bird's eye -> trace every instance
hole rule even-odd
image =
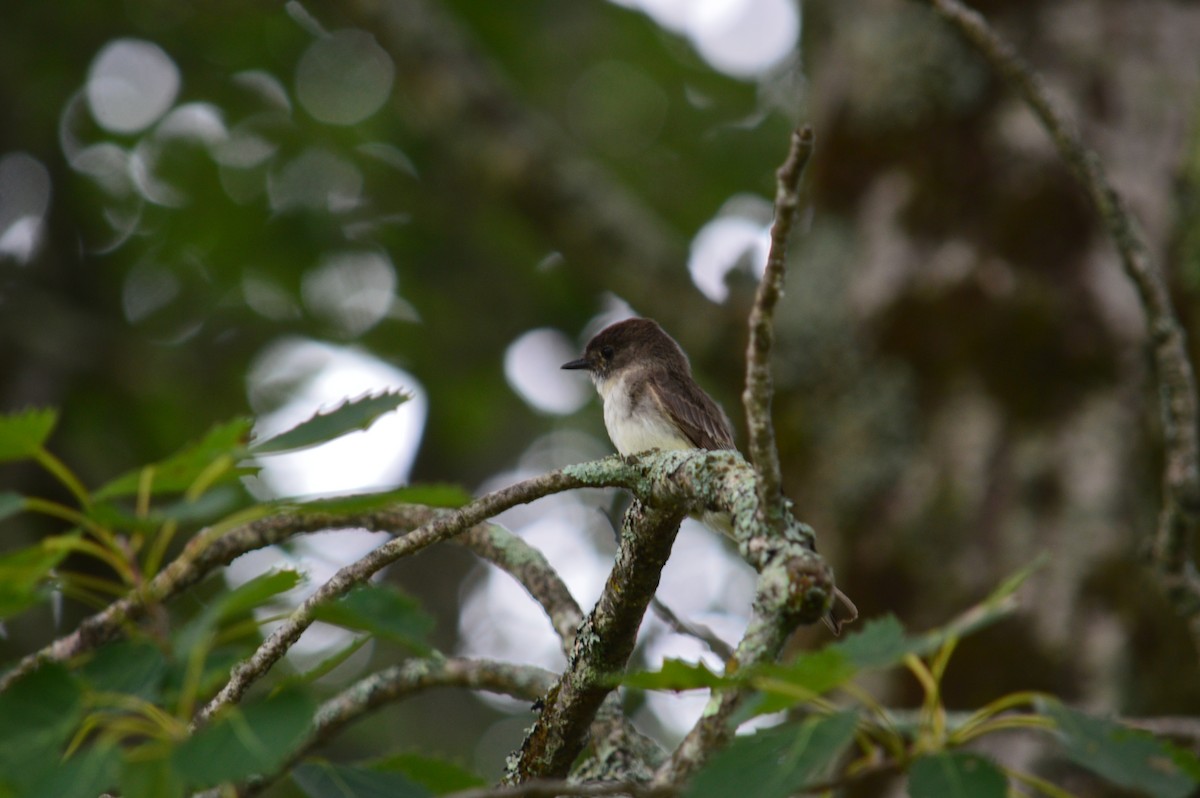
[[[609,346],[603,346],[600,351],[602,357],[606,360],[610,360],[614,357],[614,352],[613,347]]]

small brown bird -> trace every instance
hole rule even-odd
[[[679,345],[653,319],[633,318],[616,323],[600,331],[587,344],[583,357],[564,364],[562,368],[588,371],[602,399],[605,427],[619,454],[628,455],[655,449],[663,450],[698,449],[714,450],[735,449],[730,420],[716,403],[693,379],[688,358]],[[835,605],[823,620],[836,636],[843,625],[857,618],[857,610],[846,595],[834,587]],[[702,521],[728,536],[732,535],[732,519],[721,514],[705,513]]]

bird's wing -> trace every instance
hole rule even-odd
[[[692,381],[673,380],[667,379],[665,388],[660,388],[657,381],[650,381],[650,393],[656,403],[673,421],[695,447],[708,450],[735,449],[730,422],[722,409],[701,389]]]

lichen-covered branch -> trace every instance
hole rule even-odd
[[[583,612],[565,584],[540,551],[502,527],[494,524],[481,524],[469,530],[455,541],[482,558],[494,564],[516,579],[545,611],[562,642],[564,651],[569,657],[579,625],[583,619]]]
[[[599,600],[579,631],[566,671],[545,698],[541,713],[505,778],[514,784],[538,778],[563,778],[585,745],[586,734],[601,704],[615,686],[612,679],[622,671],[634,649],[637,633],[648,605],[657,588],[662,570],[667,560],[685,510],[677,506],[655,506],[635,501],[624,517],[618,554]]]
[[[578,479],[561,469],[490,493],[456,510],[441,514],[407,534],[387,542],[357,561],[340,569],[282,622],[248,659],[235,666],[227,683],[196,715],[192,726],[203,725],[221,708],[238,701],[253,682],[262,677],[289,649],[313,621],[316,608],[345,594],[390,563],[458,534],[506,509],[553,493],[584,486]]]
[[[814,139],[812,129],[807,126],[792,133],[787,157],[776,173],[777,182],[770,248],[764,273],[758,287],[749,318],[749,339],[746,358],[746,374],[743,402],[749,434],[748,450],[752,461],[759,474],[758,488],[761,508],[773,522],[781,515],[782,477],[771,413],[773,386],[770,365],[770,356],[774,338],[773,326],[774,310],[782,293],[788,244],[799,201],[798,192],[799,181],[813,150]]]
[[[784,561],[777,566],[773,564],[760,574],[753,613],[749,624],[731,659],[727,662],[726,671],[731,674],[741,668],[774,661],[796,624],[795,612],[791,604],[790,595],[796,586],[814,578],[812,574],[797,573]],[[728,744],[735,730],[732,718],[751,692],[743,688],[713,692],[700,717],[669,759],[656,772],[653,783],[663,787],[681,784],[704,765],[713,754]]]
[[[1161,413],[1165,442],[1164,503],[1154,547],[1155,561],[1166,583],[1167,592],[1181,612],[1193,618],[1193,638],[1200,641],[1200,582],[1193,567],[1195,525],[1200,511],[1200,442],[1197,437],[1198,410],[1194,372],[1188,357],[1185,334],[1176,316],[1164,275],[1152,258],[1140,227],[1107,177],[1097,155],[1086,146],[1071,120],[1051,99],[1044,82],[980,14],[957,0],[925,0],[937,14],[956,28],[1008,80],[1045,127],[1061,155],[1085,188],[1118,250],[1124,270],[1133,283],[1146,316],[1153,347],[1161,400]]]
[[[813,578],[800,581],[790,600],[802,621],[816,619],[824,608],[830,588],[828,571],[814,550],[812,531],[794,522],[787,537],[765,536],[755,520],[758,508],[756,476],[736,452],[708,452],[692,450],[649,454],[627,460],[616,457],[568,467],[490,493],[461,508],[441,514],[402,537],[391,540],[335,574],[282,622],[248,659],[238,664],[220,692],[197,713],[194,724],[202,725],[221,707],[238,702],[249,686],[269,671],[314,620],[315,607],[340,597],[390,563],[459,534],[508,508],[554,493],[582,487],[625,487],[645,503],[677,509],[681,515],[700,507],[731,513],[742,556],[760,571],[771,561],[795,562],[800,570],[808,569]]]
[[[116,638],[125,624],[142,618],[150,607],[161,604],[197,583],[214,569],[247,552],[286,541],[296,535],[342,528],[360,528],[400,535],[447,511],[419,505],[399,505],[383,510],[347,515],[290,509],[234,528],[215,536],[203,532],[188,542],[181,554],[140,590],[118,600],[84,620],[75,630],[23,659],[0,678],[0,692],[44,663],[70,660]],[[536,549],[500,527],[488,524],[469,529],[457,542],[513,576],[545,610],[568,653],[583,614],[562,581]]]
[[[552,779],[538,779],[515,785],[467,790],[445,794],[442,798],[568,798],[603,798],[609,796],[621,798],[674,798],[680,794],[680,790],[670,787],[645,785],[635,782],[578,783]]]
[[[25,657],[0,678],[0,692],[44,663],[66,661],[94,649],[117,636],[124,624],[141,619],[149,608],[167,600],[196,584],[216,568],[225,565],[246,552],[282,542],[297,534],[352,527],[360,527],[380,531],[410,529],[430,512],[427,507],[401,506],[350,518],[327,513],[301,512],[283,512],[242,525],[216,535],[204,531],[188,542],[183,551],[141,589],[113,602],[101,611],[83,620],[76,629],[40,650]]]
[[[470,659],[433,657],[428,659],[415,659],[382,670],[357,681],[321,705],[314,716],[308,736],[292,753],[288,762],[281,766],[275,774],[264,775],[238,791],[239,798],[248,798],[260,793],[318,746],[330,740],[348,726],[378,708],[430,689],[452,687],[485,691],[532,701],[544,694],[554,682],[554,674],[537,667]]]

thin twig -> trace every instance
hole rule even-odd
[[[315,714],[307,737],[272,774],[265,774],[239,790],[238,798],[248,798],[259,794],[317,747],[331,739],[345,728],[378,708],[430,689],[452,687],[486,691],[532,701],[537,699],[553,684],[554,674],[537,667],[479,660],[434,658],[412,660],[387,668],[357,681],[321,705]]]
[[[1061,155],[1087,191],[1115,245],[1127,276],[1133,283],[1145,313],[1153,346],[1161,400],[1161,413],[1165,443],[1164,504],[1153,549],[1155,560],[1171,599],[1182,614],[1193,619],[1193,639],[1200,641],[1200,583],[1192,563],[1195,526],[1200,509],[1200,442],[1197,437],[1198,414],[1195,378],[1187,353],[1185,333],[1174,312],[1165,277],[1152,258],[1140,227],[1107,177],[1097,155],[1085,146],[1074,124],[1052,100],[1042,79],[988,24],[982,15],[956,0],[925,0],[940,16],[954,26],[1009,81],[1045,127]]]
[[[460,508],[437,517],[407,534],[387,542],[357,561],[341,569],[298,607],[259,647],[251,657],[235,666],[227,683],[195,716],[193,727],[205,724],[216,711],[239,700],[252,683],[265,674],[289,649],[313,621],[316,608],[345,594],[390,563],[464,531],[506,509],[557,492],[583,486],[582,481],[559,470],[495,491]]]
[[[382,531],[409,529],[416,525],[412,513],[424,518],[428,512],[427,508],[408,505],[356,516],[338,516],[328,513],[284,512],[240,525],[214,538],[204,531],[188,542],[183,551],[142,588],[112,603],[99,612],[83,620],[75,630],[41,649],[26,656],[0,678],[0,691],[7,689],[12,683],[46,663],[66,661],[92,650],[117,636],[124,626],[143,617],[149,609],[162,603],[196,584],[217,567],[225,565],[246,552],[282,542],[298,534],[353,527]]]
[[[814,136],[810,126],[792,132],[788,156],[776,173],[775,215],[770,234],[771,242],[766,265],[749,318],[749,339],[746,358],[746,376],[743,400],[749,435],[748,448],[751,460],[760,476],[758,485],[760,508],[773,523],[781,515],[782,477],[771,413],[773,384],[770,367],[770,355],[774,337],[773,328],[774,310],[781,295],[785,273],[788,242],[799,202],[798,189],[800,179],[813,150]]]
[[[514,578],[545,611],[562,642],[564,653],[569,656],[578,628],[584,617],[582,610],[559,575],[545,558],[542,552],[497,524],[479,524],[455,540],[480,557],[500,568]]]
[[[714,654],[724,660],[729,659],[733,653],[733,648],[709,628],[703,625],[691,623],[683,620],[665,604],[656,597],[651,601],[651,610],[675,633],[693,638],[702,643]]]

